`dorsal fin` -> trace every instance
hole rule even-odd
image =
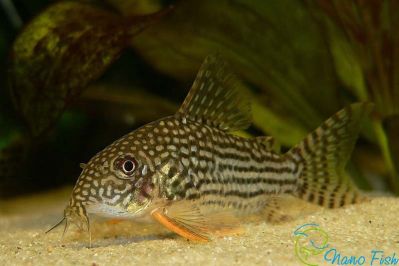
[[[246,129],[251,123],[251,112],[248,97],[245,97],[243,85],[227,68],[226,63],[217,56],[212,55],[207,57],[202,65],[192,86],[185,100],[177,113],[178,116],[189,120],[203,123],[227,131],[232,131]]]

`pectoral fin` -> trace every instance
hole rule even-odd
[[[212,236],[221,236],[241,232],[237,220],[233,218],[230,214],[224,213],[205,213],[199,204],[188,201],[183,201],[174,203],[168,206],[161,207],[154,210],[151,214],[153,218],[170,230],[189,240],[196,242],[206,242],[210,240]]]
[[[123,219],[110,219],[112,220],[108,220],[107,223],[107,224],[112,225],[117,224],[123,221]]]
[[[161,209],[158,209],[152,212],[152,216],[160,223],[168,229],[189,240],[197,242],[205,242],[209,241],[209,239],[200,228],[194,227],[189,224],[184,223],[181,221],[172,218],[165,214],[165,211]]]

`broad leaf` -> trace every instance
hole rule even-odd
[[[78,107],[95,116],[106,121],[113,121],[113,123],[119,123],[127,125],[131,127],[147,123],[151,121],[157,120],[165,116],[174,114],[178,110],[178,106],[164,98],[150,93],[138,88],[127,88],[122,86],[108,85],[92,85],[87,88],[80,99],[77,103]]]
[[[159,23],[153,25],[131,41],[132,45],[156,68],[177,78],[186,81],[193,78],[201,62],[208,54],[217,52],[228,60],[238,74],[255,86],[260,92],[260,102],[266,110],[266,114],[277,113],[274,120],[269,121],[266,133],[275,134],[282,144],[295,144],[303,133],[318,126],[322,120],[340,108],[334,69],[328,49],[317,25],[304,5],[298,1],[266,1],[260,0],[246,1],[242,0],[200,1],[177,1],[175,10]],[[256,126],[265,130],[264,119],[255,119]],[[278,134],[277,128],[293,134]],[[291,121],[295,121],[300,127],[292,126]],[[290,116],[289,120],[281,119]]]
[[[68,103],[72,101],[90,81],[97,79],[120,54],[122,50],[126,47],[128,35],[127,24],[122,20],[112,14],[94,7],[74,2],[60,2],[47,9],[26,26],[22,33],[17,38],[12,49],[10,73],[10,81],[12,94],[16,107],[26,121],[33,136],[39,136],[48,130],[60,115]]]

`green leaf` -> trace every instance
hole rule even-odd
[[[102,120],[107,121],[112,121],[112,123],[118,123],[128,125],[129,127],[139,125],[153,121],[165,116],[174,114],[178,109],[178,105],[173,103],[162,97],[147,92],[143,89],[137,88],[132,89],[127,87],[107,84],[101,85],[97,84],[88,87],[88,88],[83,94],[79,102],[78,106],[94,116],[101,117]]]
[[[359,65],[354,67],[360,67],[365,81],[365,88],[360,90],[356,88],[361,95],[359,97],[367,94],[367,99],[372,101],[376,104],[376,108],[383,116],[387,116],[399,113],[399,94],[398,63],[399,55],[398,51],[399,43],[398,33],[399,25],[399,5],[397,1],[314,1],[314,5],[320,10],[331,24],[335,24],[337,30],[347,38],[339,40],[340,47],[344,46],[352,51],[349,61],[355,58]],[[358,81],[358,74],[354,73],[352,84]],[[348,82],[348,76],[342,80]]]
[[[192,80],[202,60],[210,53],[219,53],[230,62],[236,72],[260,91],[260,101],[268,114],[276,113],[274,121],[278,121],[278,127],[285,132],[290,132],[292,128],[290,121],[302,126],[298,131],[314,129],[327,117],[340,109],[334,69],[329,51],[317,25],[305,6],[300,1],[268,1],[258,0],[246,1],[242,0],[200,1],[178,1],[174,10],[160,22],[148,28],[132,40],[133,47],[158,70],[184,81]],[[290,137],[288,133],[277,136],[282,144],[291,144],[296,142],[299,134],[295,133]],[[258,123],[265,123],[264,119],[254,119],[257,127],[270,131],[274,126],[270,124],[266,126]],[[282,118],[290,117],[289,121]]]
[[[67,104],[74,100],[89,83],[98,78],[119,55],[126,46],[128,36],[127,25],[124,21],[114,15],[94,7],[74,2],[61,2],[52,6],[43,12],[27,25],[17,38],[12,48],[12,58],[9,77],[13,99],[18,110],[26,121],[32,135],[38,136],[46,132],[60,116]]]
[[[399,195],[399,141],[398,137],[399,135],[399,115],[393,115],[386,118],[384,122],[384,126],[387,143],[386,144],[386,150],[382,149],[386,162],[388,168],[390,168],[390,184],[395,192]]]
[[[368,97],[367,90],[363,75],[363,71],[361,65],[358,60],[352,46],[350,44],[347,39],[344,38],[341,33],[336,30],[331,24],[329,28],[330,45],[335,65],[336,71],[339,77],[342,81],[353,93],[359,100],[366,101]]]
[[[140,15],[151,14],[158,11],[162,8],[162,1],[160,0],[104,0],[108,3],[117,9],[120,13],[125,15],[128,16],[133,16]]]
[[[284,117],[279,114],[272,112],[258,101],[253,101],[252,108],[254,120],[254,124],[264,132],[268,132],[272,136],[279,140],[282,143],[286,145],[293,145],[297,144],[300,140],[304,138],[308,132],[303,127],[303,126],[296,121],[289,117]]]

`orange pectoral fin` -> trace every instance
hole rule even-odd
[[[173,232],[189,240],[196,242],[208,242],[209,240],[207,237],[198,232],[195,232],[177,221],[170,218],[164,214],[160,210],[156,210],[151,213],[152,217],[164,226]]]
[[[187,239],[196,242],[208,242],[209,238],[199,232],[195,232],[192,227],[191,229],[186,226],[178,221],[171,218],[164,214],[163,210],[155,209],[151,214],[154,219],[155,219],[164,226],[170,230]]]
[[[231,211],[222,210],[218,212],[207,209],[201,203],[201,201],[188,201],[185,200],[177,202],[171,202],[168,204],[156,209],[151,212],[152,217],[167,228],[172,231],[187,239],[198,242],[209,242],[212,236],[223,236],[242,233],[242,229],[239,225],[239,221],[236,219]]]
[[[118,224],[119,223],[123,221],[123,219],[110,219],[112,220],[108,220],[106,223],[110,225]]]

